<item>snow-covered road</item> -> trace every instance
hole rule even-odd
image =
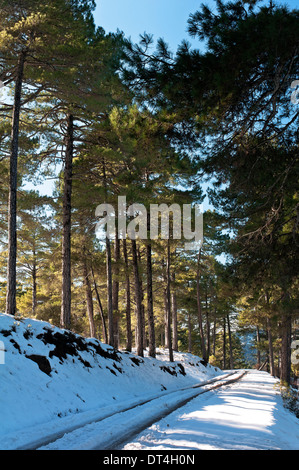
[[[115,449],[143,430],[148,428],[152,423],[160,421],[162,417],[171,414],[173,410],[180,408],[196,396],[200,394],[210,393],[210,391],[239,380],[244,376],[245,371],[241,370],[239,371],[232,371],[204,384],[200,384],[171,392],[166,395],[159,396],[146,401],[140,404],[128,407],[122,411],[118,411],[103,419],[93,421],[86,425],[78,427],[73,431],[67,432],[61,437],[43,445],[38,449],[45,450],[100,450]]]
[[[204,449],[299,449],[299,420],[283,407],[278,382],[267,373],[250,371],[238,382],[232,384],[231,380],[240,379],[246,371],[223,371],[209,364],[204,366],[201,358],[187,353],[175,353],[174,362],[170,363],[167,351],[159,350],[155,359],[149,357],[139,358],[133,353],[117,351],[93,338],[86,339],[38,320],[24,319],[16,322],[14,317],[0,313],[0,343],[4,346],[5,360],[0,368],[1,395],[0,404],[0,450],[31,449],[41,448],[65,450],[93,449],[106,450],[121,448],[128,450],[157,449],[191,450]]]
[[[240,382],[197,397],[186,405],[150,427],[139,435],[131,442],[122,447],[123,450],[189,450],[299,450],[299,420],[283,407],[276,380],[265,372],[249,371]]]
[[[299,420],[290,412],[284,408],[279,390],[279,382],[266,372],[248,371],[239,381],[199,395],[192,399],[192,390],[174,392],[166,397],[162,397],[113,416],[98,423],[93,423],[66,435],[62,438],[42,448],[48,450],[77,449],[115,449],[127,451],[150,450],[261,450],[299,450]],[[182,400],[188,397],[192,400],[182,406]]]

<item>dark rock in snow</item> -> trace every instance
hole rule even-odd
[[[48,375],[50,375],[52,370],[49,362],[47,358],[44,356],[34,354],[32,355],[26,355],[26,357],[36,363],[41,371]]]

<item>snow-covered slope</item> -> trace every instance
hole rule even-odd
[[[175,353],[175,363],[168,363],[166,354],[159,354],[156,359],[148,357],[141,358],[131,353],[117,351],[94,339],[85,339],[68,331],[53,327],[49,323],[28,319],[20,319],[0,313],[0,382],[1,386],[0,405],[0,449],[18,447],[34,429],[35,434],[47,429],[59,429],[75,420],[90,419],[93,413],[120,408],[125,404],[161,394],[165,394],[172,390],[208,380],[223,373],[210,365],[205,366],[198,357],[183,353]]]

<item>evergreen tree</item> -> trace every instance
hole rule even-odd
[[[17,209],[17,190],[19,138],[19,126],[22,101],[22,90],[25,83],[30,84],[30,89],[35,86],[34,92],[23,100],[23,104],[32,100],[44,88],[40,84],[43,75],[42,66],[53,71],[57,65],[62,66],[60,52],[65,53],[66,44],[66,28],[72,34],[73,38],[67,38],[70,43],[76,34],[80,15],[83,10],[85,15],[88,2],[69,4],[67,2],[58,0],[48,5],[32,0],[12,3],[4,0],[0,4],[1,18],[1,30],[0,53],[3,66],[2,76],[5,84],[14,82],[14,100],[12,112],[9,195],[8,210],[8,257],[7,280],[7,292],[6,313],[15,314],[16,306],[16,270],[17,248],[17,229],[16,225]]]
[[[290,85],[298,76],[298,10],[274,5],[259,6],[259,2],[240,1],[225,3],[218,0],[214,11],[206,5],[189,17],[189,33],[205,43],[206,48],[203,52],[192,50],[186,42],[179,47],[176,56],[172,56],[161,40],[155,53],[150,57],[146,50],[151,42],[149,37],[144,37],[141,46],[128,48],[128,66],[124,76],[135,85],[136,92],[142,91],[154,105],[164,107],[174,113],[179,142],[184,146],[186,129],[190,131],[196,144],[195,149],[200,149],[202,174],[215,179],[214,191],[210,191],[211,202],[221,210],[224,216],[224,227],[232,232],[233,240],[228,249],[240,268],[244,265],[248,282],[254,282],[257,276],[271,277],[281,295],[277,307],[281,312],[280,322],[282,347],[281,379],[285,382],[290,382],[290,330],[295,311],[291,292],[297,272],[297,259],[298,213],[296,171],[298,164],[298,109],[291,101]]]

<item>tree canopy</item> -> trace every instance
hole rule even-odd
[[[0,0],[0,79],[5,87],[5,103],[0,102],[0,132],[1,270],[0,303],[8,314],[31,316],[98,338],[116,348],[136,349],[142,357],[146,348],[153,358],[159,345],[168,348],[170,361],[174,350],[190,351],[223,368],[268,364],[269,371],[288,383],[296,371],[291,362],[291,343],[298,333],[298,127],[299,107],[294,95],[298,85],[298,10],[270,3],[249,0],[215,1],[215,9],[205,5],[190,14],[187,26],[189,35],[198,41],[198,48],[193,48],[185,39],[174,53],[161,38],[155,46],[151,35],[143,33],[139,44],[134,44],[122,33],[107,33],[93,21],[95,2],[90,0],[55,0],[47,4],[38,0],[7,1]],[[125,201],[125,219],[117,212],[113,237],[99,236],[97,206],[105,204],[118,208],[120,197]],[[195,208],[208,199],[211,206],[203,212],[203,240],[188,250],[185,245],[197,224]],[[166,221],[161,211],[167,207],[168,237],[151,237],[151,210],[156,207],[159,227]],[[34,190],[37,182],[46,182],[51,177],[54,182],[55,190],[44,197]],[[253,338],[254,353],[248,359],[242,347],[243,338]],[[147,237],[130,237],[124,230],[123,221],[140,235],[143,222]],[[175,207],[182,216],[179,222],[175,219]],[[189,217],[182,209],[191,207]]]

